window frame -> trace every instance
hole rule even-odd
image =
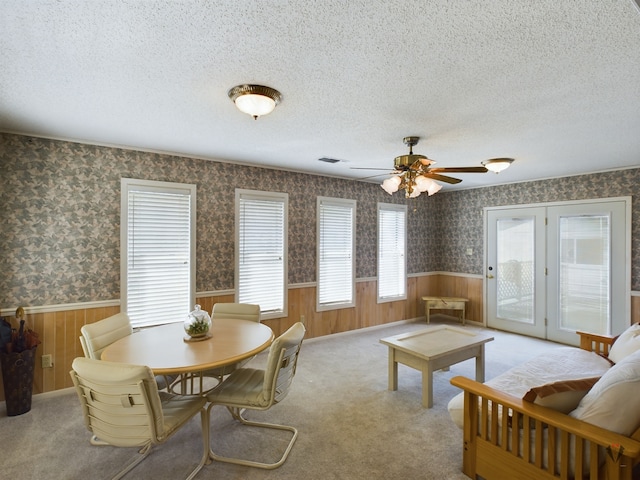
[[[356,245],[356,226],[357,204],[357,200],[329,197],[325,197],[317,196],[316,223],[316,309],[317,312],[346,308],[356,307],[355,271]],[[344,208],[350,210],[351,231],[349,248],[350,254],[350,272],[351,280],[350,297],[347,301],[339,300],[320,302],[322,285],[321,280],[323,276],[321,271],[323,240],[322,229],[323,215],[323,204],[332,207]]]
[[[235,298],[236,302],[242,303],[240,284],[241,280],[240,276],[241,270],[240,266],[241,252],[240,241],[241,207],[241,202],[243,199],[282,203],[283,208],[282,229],[282,266],[283,270],[282,275],[282,295],[281,300],[283,308],[269,311],[263,309],[261,304],[261,319],[265,320],[286,317],[288,316],[288,209],[289,197],[287,193],[263,191],[236,188],[235,192],[235,231],[234,236],[235,242],[235,259],[234,264],[235,276]],[[256,301],[250,301],[246,303],[261,303]]]
[[[407,206],[399,204],[377,203],[377,297],[377,303],[385,303],[407,299],[407,223],[408,219],[407,214]],[[402,284],[403,288],[401,293],[394,295],[381,295],[381,284],[380,280],[383,274],[383,265],[381,261],[381,257],[383,253],[382,246],[383,246],[382,237],[383,233],[382,228],[381,216],[382,212],[395,212],[403,215],[404,227],[402,242],[404,243],[404,247],[400,256],[402,256],[403,278],[396,278],[398,285]]]
[[[169,323],[183,322],[187,315],[194,307],[196,295],[196,236],[197,188],[195,184],[135,179],[122,177],[121,181],[120,256],[121,311],[128,313],[129,296],[128,292],[129,282],[129,196],[131,192],[136,192],[185,195],[189,197],[189,229],[188,252],[189,262],[188,300],[185,300],[185,310],[183,316],[176,315],[176,317],[170,320],[165,318],[158,320],[142,321],[130,318],[132,327],[144,327]]]

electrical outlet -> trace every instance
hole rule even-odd
[[[43,368],[52,368],[53,366],[52,355],[50,354],[45,354],[47,355],[42,355],[41,360],[42,369]]]

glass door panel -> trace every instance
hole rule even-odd
[[[610,219],[609,215],[593,215],[591,216],[563,216],[559,217],[560,250],[559,283],[559,313],[558,324],[560,329],[575,331],[582,330],[602,334],[607,333],[610,320]]]
[[[535,225],[533,216],[528,218],[510,218],[498,219],[496,224],[497,232],[497,266],[495,275],[497,286],[497,317],[530,324],[534,324],[534,307],[533,303],[535,295],[533,272],[535,243]]]
[[[602,200],[595,202],[589,202],[552,206],[548,208],[547,256],[548,260],[548,272],[547,339],[577,345],[578,341],[575,331],[586,331],[599,334],[619,334],[629,325],[630,291],[628,266],[625,261],[629,254],[627,219],[628,202],[622,199]]]
[[[544,284],[544,262],[538,259],[544,258],[544,208],[514,209],[487,211],[487,254],[486,277],[488,326],[533,336],[545,337],[544,314],[545,291]]]

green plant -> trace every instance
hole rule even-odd
[[[209,325],[207,321],[203,320],[195,320],[188,326],[187,332],[190,336],[194,336],[206,334],[209,329]]]

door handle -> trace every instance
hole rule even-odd
[[[491,279],[495,278],[494,277],[493,275],[489,274],[488,275],[487,273],[486,278]]]

